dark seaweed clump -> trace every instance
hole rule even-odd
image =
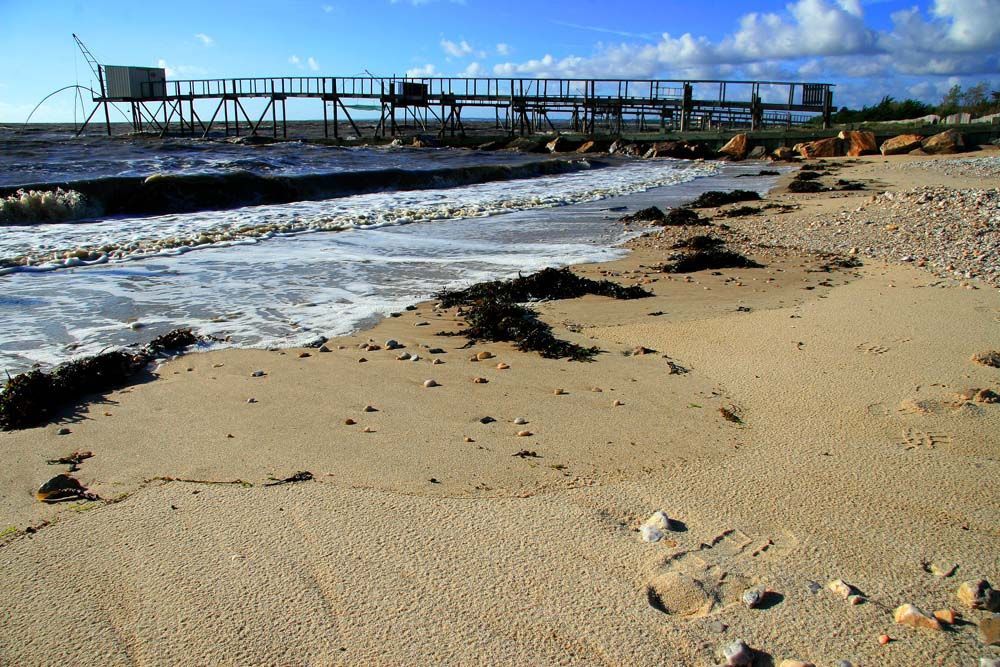
[[[665,263],[660,269],[666,273],[690,273],[705,270],[714,270],[728,268],[762,268],[762,265],[739,253],[726,249],[724,241],[716,237],[703,235],[692,237],[676,244],[674,248],[687,250],[689,252],[676,254],[670,262]]]
[[[718,248],[725,244],[724,240],[714,236],[708,235],[696,235],[679,241],[672,246],[675,249],[703,250]]]
[[[536,311],[519,304],[523,302],[550,299],[574,298],[588,294],[607,296],[618,299],[632,299],[650,296],[649,292],[637,286],[625,287],[609,281],[595,281],[577,276],[567,269],[546,269],[538,273],[508,281],[493,281],[478,284],[462,290],[440,292],[437,297],[444,307],[461,306],[459,313],[465,320],[468,327],[456,333],[444,332],[438,335],[464,336],[471,341],[513,342],[520,351],[534,351],[547,358],[566,358],[578,361],[591,360],[600,350],[596,347],[584,347],[555,337],[550,326],[539,319]]]
[[[675,208],[670,210],[661,223],[656,223],[662,226],[707,226],[711,224],[708,220],[701,218],[697,212],[687,208]]]
[[[482,299],[492,299],[519,303],[533,301],[576,298],[590,294],[626,300],[651,296],[651,293],[637,286],[628,287],[606,280],[597,281],[578,276],[568,269],[558,269],[548,268],[528,276],[523,276],[510,280],[502,280],[479,283],[463,290],[443,291],[436,295],[443,307],[470,305]]]
[[[619,222],[626,223],[641,222],[662,223],[667,217],[662,210],[655,206],[649,207],[624,216],[619,219]]]
[[[473,341],[512,342],[521,351],[534,351],[546,358],[568,358],[575,361],[591,360],[600,350],[596,347],[586,348],[555,337],[549,325],[539,319],[536,312],[531,309],[516,303],[492,298],[486,298],[459,310],[468,327],[456,333],[443,332],[438,335],[453,335],[466,337]]]
[[[788,186],[788,191],[792,193],[813,193],[822,192],[824,189],[820,183],[813,181],[793,180]]]
[[[816,180],[820,178],[822,174],[820,172],[808,170],[800,170],[796,175],[793,180],[804,181],[809,181]]]
[[[165,353],[178,351],[198,342],[199,338],[190,329],[178,329],[157,338],[137,351],[117,350],[63,363],[47,373],[37,369],[9,378],[0,395],[0,430],[7,431],[28,428],[44,424],[62,407],[87,395],[106,391],[122,386],[156,357]]]
[[[734,203],[746,201],[758,201],[762,199],[759,193],[755,191],[741,190],[737,189],[729,192],[715,191],[705,192],[692,202],[688,204],[688,208],[712,208]]]

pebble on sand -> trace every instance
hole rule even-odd
[[[517,425],[524,425],[528,423],[528,421],[524,418],[519,416],[519,417],[514,418],[513,423]]]
[[[363,409],[363,411],[367,413],[378,412],[378,409],[371,405],[366,405]]]
[[[265,371],[261,370],[256,370],[251,373],[251,377],[258,378],[258,377],[262,377],[266,375]]]
[[[754,651],[743,641],[737,640],[723,646],[719,652],[719,656],[723,661],[722,665],[726,667],[752,667],[754,660]]]
[[[849,597],[857,592],[853,586],[839,579],[830,581],[827,585],[828,590],[829,590],[846,600]]]
[[[1000,644],[1000,614],[994,614],[984,618],[979,621],[979,633],[981,642],[986,645],[996,645]]]
[[[931,563],[928,568],[929,572],[935,576],[942,578],[946,578],[952,576],[958,568],[958,564],[943,565],[936,563]]]
[[[367,426],[363,429],[364,434],[365,433],[374,433],[375,431],[371,427]]]
[[[472,438],[467,436],[464,438],[464,442],[467,443],[473,443],[476,441]]]
[[[358,363],[366,363],[368,360],[366,358],[362,357],[358,359]]]
[[[884,634],[880,634],[878,638],[878,643],[883,646],[884,646],[890,643],[891,639],[888,635]]]
[[[1000,592],[993,589],[986,579],[963,581],[956,593],[959,600],[968,607],[972,609],[981,609],[996,612],[1000,611]]]
[[[424,381],[423,385],[425,388],[429,388],[436,387],[440,386],[438,382],[436,380],[432,379],[428,379]]]
[[[396,360],[401,361],[406,361],[411,359],[411,354],[407,352],[402,353],[396,357]]]
[[[756,586],[744,592],[741,599],[745,606],[750,609],[755,609],[759,607],[766,597],[767,589],[762,586]]]
[[[621,400],[615,399],[612,404],[614,408],[615,407],[623,406],[624,404]]]
[[[444,363],[441,359],[434,359],[432,363],[432,365],[440,365]]]
[[[64,498],[76,496],[83,496],[86,492],[86,488],[75,478],[67,474],[60,474],[50,479],[39,487],[35,494],[37,500],[44,502],[49,502]]]
[[[564,395],[566,394],[565,390],[561,389],[562,388],[558,388],[553,390],[553,394],[558,396],[559,395]]]
[[[930,616],[914,605],[907,603],[896,608],[894,612],[894,619],[897,624],[910,626],[916,628],[921,628],[940,631],[942,629],[940,624],[937,619]]]
[[[991,350],[978,353],[972,356],[972,360],[974,363],[995,368],[1000,368],[1000,351]]]
[[[351,418],[347,418],[346,420],[345,418],[344,424],[349,426],[354,425],[357,423],[356,421]]]
[[[390,350],[394,350],[403,347],[399,342],[394,339],[387,339],[384,345],[385,349]]]
[[[940,609],[933,612],[933,616],[941,623],[949,625],[954,625],[957,617],[956,613],[950,609]]]
[[[803,661],[791,659],[784,659],[779,665],[779,667],[815,667],[814,663]]]
[[[71,430],[67,428],[63,427],[57,430],[56,434],[62,436],[71,434]]]
[[[517,437],[530,437],[534,434],[530,431],[527,430],[517,431]]]
[[[253,404],[257,403],[257,400],[255,398],[251,397],[246,400],[247,405],[248,404]]]
[[[501,362],[496,365],[497,370],[506,370],[510,368],[510,366],[503,362]]]
[[[493,353],[486,351],[482,351],[476,354],[476,360],[483,361],[488,360],[494,357]]]
[[[473,378],[472,382],[478,384],[485,384],[489,382],[490,381],[486,378],[482,377],[477,377]]]
[[[591,391],[597,393],[602,393],[603,391],[604,390],[597,386],[591,388]]]
[[[298,354],[298,358],[308,358],[312,356],[311,353],[303,351]]]
[[[670,520],[667,514],[661,510],[657,510],[644,521],[642,523],[639,528],[640,537],[643,542],[652,543],[660,541],[670,529]]]

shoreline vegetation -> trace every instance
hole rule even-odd
[[[1000,552],[994,517],[1000,512],[1000,413],[995,324],[1000,271],[995,231],[1000,152],[990,148],[971,155],[811,156],[765,197],[716,192],[680,208],[631,211],[618,223],[646,232],[628,243],[629,257],[444,291],[363,331],[302,349],[217,351],[177,356],[158,365],[153,382],[105,385],[70,414],[46,407],[62,426],[0,432],[9,455],[0,543],[9,565],[0,580],[12,601],[0,652],[14,662],[39,662],[55,654],[167,663],[180,652],[208,662],[410,663],[432,655],[444,662],[857,665],[965,664],[997,658]],[[188,331],[112,365],[129,369],[196,340]],[[96,366],[85,360],[51,379],[79,389]],[[17,414],[57,395],[33,393],[3,416]],[[65,493],[57,504],[35,501],[34,489]],[[79,633],[72,618],[105,619]],[[72,466],[54,478],[47,464]],[[956,336],[942,322],[963,323]],[[67,614],[50,614],[58,600]]]

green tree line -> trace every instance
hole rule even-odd
[[[897,100],[890,96],[886,96],[877,104],[854,110],[844,107],[833,114],[832,121],[837,124],[876,122],[911,119],[933,114],[944,117],[955,113],[968,112],[974,117],[1000,112],[1000,92],[995,85],[984,81],[964,89],[959,85],[954,85],[937,105],[928,104],[914,99]]]

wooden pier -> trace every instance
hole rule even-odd
[[[617,135],[625,131],[658,132],[739,128],[756,129],[799,126],[819,115],[828,128],[832,109],[832,84],[761,81],[597,79],[350,77],[274,77],[153,81],[133,86],[127,95],[109,95],[104,72],[100,70],[101,91],[92,98],[96,105],[80,132],[103,106],[107,133],[111,134],[108,105],[123,104],[130,108],[132,131],[208,136],[213,130],[237,134],[287,136],[286,102],[294,97],[321,101],[324,136],[338,138],[347,127],[359,139],[363,135],[350,110],[364,109],[380,113],[373,130],[373,137],[393,137],[409,132],[435,133],[440,136],[466,133],[462,117],[492,120],[497,130],[512,135],[551,131]],[[243,102],[254,99],[267,102],[261,113],[251,115]]]

